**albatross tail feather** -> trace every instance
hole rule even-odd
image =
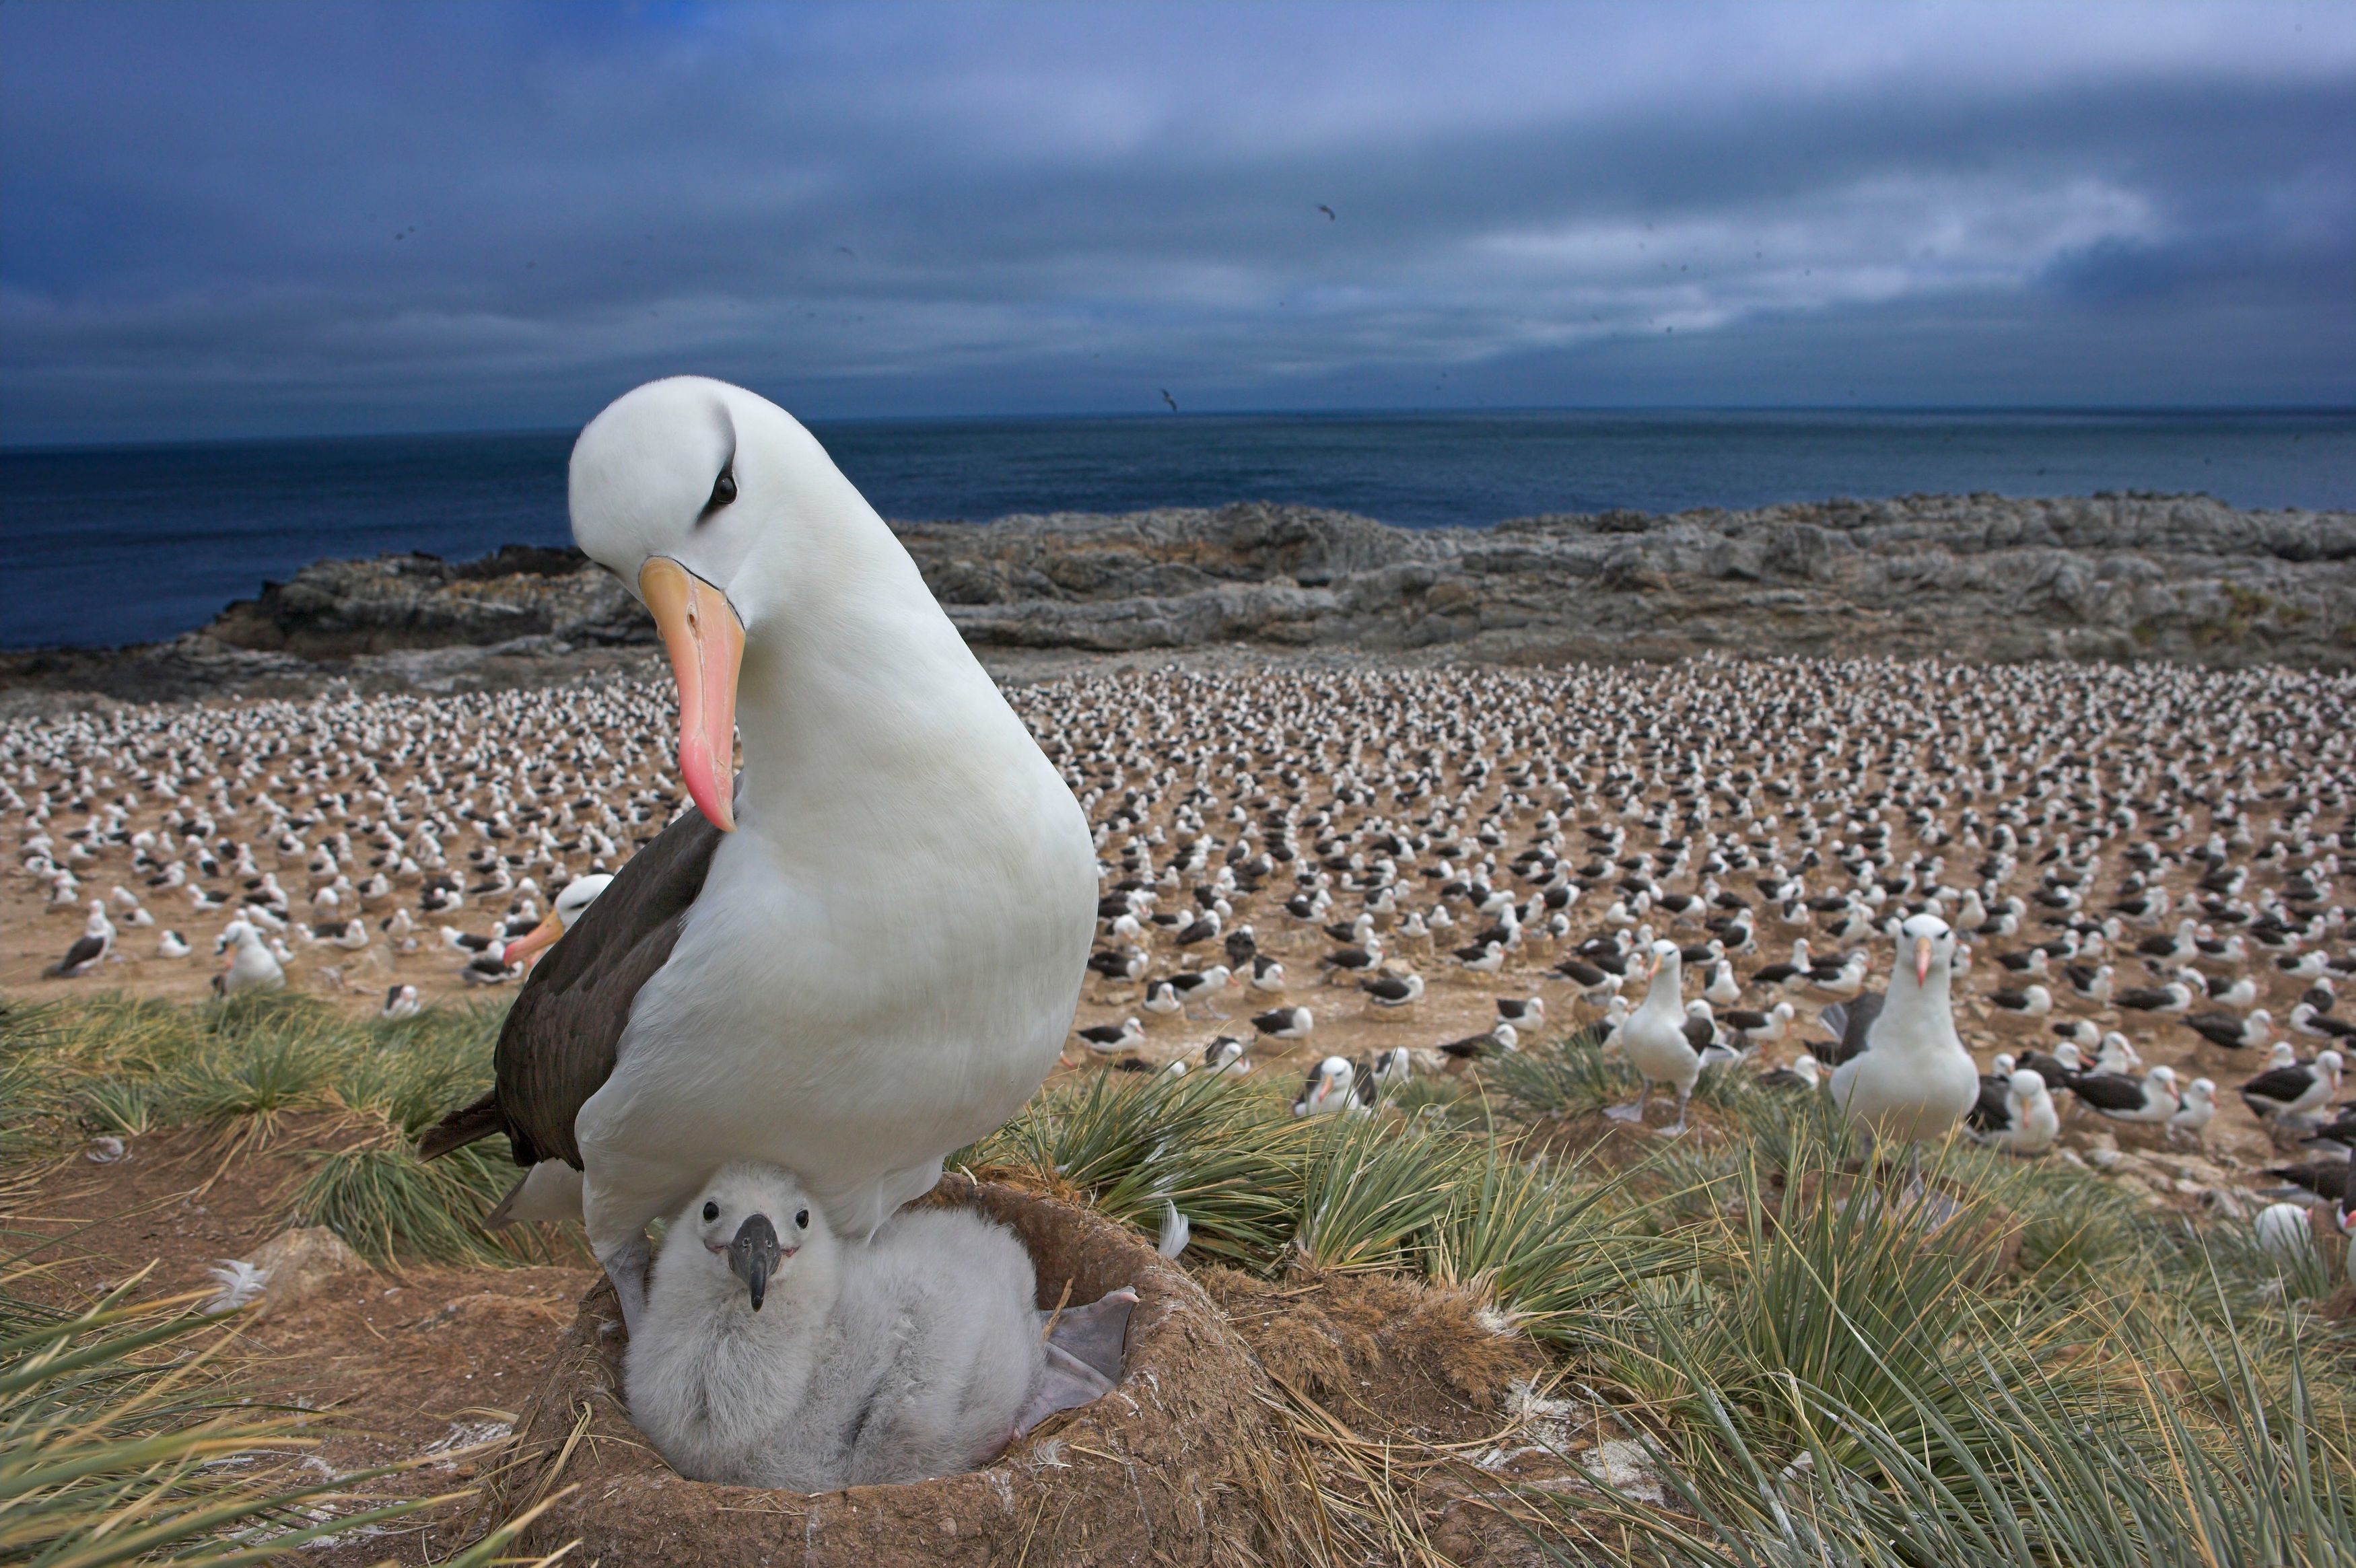
[[[505,1130],[506,1122],[494,1090],[448,1115],[423,1134],[419,1142],[419,1158],[428,1161],[484,1137]]]

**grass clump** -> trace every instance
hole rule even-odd
[[[427,1124],[488,1086],[500,1008],[432,1007],[404,1020],[358,1019],[320,999],[284,992],[244,996],[192,1008],[107,993],[0,1014],[0,1157],[55,1153],[85,1135],[134,1137],[173,1128],[202,1128],[237,1150],[265,1148],[299,1124],[296,1154],[302,1168],[283,1192],[294,1219],[327,1225],[370,1261],[499,1264],[549,1261],[578,1251],[529,1226],[486,1233],[477,1222],[521,1174],[500,1154],[480,1144],[427,1164],[413,1157],[413,1140]]]
[[[1429,1229],[1422,1267],[1430,1277],[1443,1284],[1485,1289],[1524,1331],[1547,1343],[1570,1346],[1605,1331],[1623,1315],[1620,1307],[1638,1282],[1691,1267],[1696,1253],[1689,1242],[1649,1234],[1629,1211],[1628,1181],[1623,1176],[1587,1185],[1538,1161],[1518,1161],[1503,1147],[1491,1145],[1477,1169],[1450,1193],[1446,1210]]]
[[[986,1171],[993,1168],[1082,1199],[1118,1221],[1154,1233],[1163,1221],[1166,1202],[1184,1215],[1192,1230],[1192,1249],[1244,1270],[1263,1269],[1294,1232],[1309,1130],[1258,1088],[1232,1075],[1204,1073],[1137,1075],[1106,1072],[1046,1087],[1013,1122],[950,1162]]]
[[[291,1450],[310,1445],[294,1431],[304,1417],[244,1403],[212,1371],[212,1358],[227,1338],[221,1322],[190,1314],[190,1297],[129,1306],[120,1291],[80,1313],[58,1313],[10,1296],[0,1306],[0,1560],[80,1568],[152,1561],[223,1564],[256,1562],[319,1538],[397,1518],[424,1505],[417,1500],[340,1514],[323,1507],[361,1477],[308,1478]]]
[[[479,1142],[427,1163],[417,1160],[411,1146],[387,1125],[382,1141],[305,1153],[309,1168],[291,1189],[294,1213],[304,1222],[328,1226],[360,1255],[380,1262],[399,1258],[442,1264],[511,1264],[559,1262],[578,1256],[578,1250],[533,1226],[515,1225],[487,1232],[478,1221],[522,1176],[519,1169]]]
[[[1407,1251],[1449,1212],[1482,1159],[1484,1144],[1466,1135],[1414,1123],[1398,1124],[1374,1115],[1322,1117],[1304,1168],[1295,1247],[1302,1261],[1324,1272],[1348,1272],[1397,1268],[1408,1262]]]

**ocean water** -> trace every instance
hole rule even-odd
[[[1529,412],[1468,415],[1237,415],[813,423],[812,429],[879,511],[892,518],[984,520],[1015,512],[1128,510],[1263,499],[1334,507],[1407,527],[1486,526],[1515,516],[1628,507],[1652,512],[1926,492],[2079,495],[2107,489],[2204,492],[2243,507],[2356,508],[2356,412]],[[0,451],[0,647],[87,646],[158,640],[203,624],[225,603],[317,559],[416,549],[458,560],[511,543],[567,543],[563,493],[572,432]]]

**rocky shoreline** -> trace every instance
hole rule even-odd
[[[2238,510],[2206,496],[2128,494],[2046,499],[1932,496],[1655,515],[1618,512],[1515,518],[1487,529],[1408,530],[1344,512],[1262,503],[1108,516],[1063,514],[893,526],[969,643],[996,668],[1048,667],[1109,656],[1171,655],[1544,662],[1790,654],[1932,655],[1989,661],[2054,658],[2344,668],[2356,665],[2356,513]],[[362,690],[441,691],[534,684],[642,667],[654,655],[652,624],[616,581],[573,550],[510,547],[462,565],[417,555],[318,561],[173,642],[112,650],[51,650],[0,655],[0,690],[19,704],[88,693],[128,700],[307,694],[337,680]]]

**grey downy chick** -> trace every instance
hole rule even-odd
[[[1045,1313],[1034,1306],[1038,1289],[1032,1257],[1009,1228],[968,1209],[917,1209],[900,1211],[862,1247],[847,1250],[840,1312],[845,1358],[857,1368],[862,1407],[849,1458],[849,1485],[903,1483],[977,1469],[1055,1411],[1087,1404],[1108,1392],[1120,1379],[1128,1319],[1139,1296],[1126,1285],[1085,1307]]]
[[[626,1366],[626,1394],[634,1419],[672,1467],[691,1479],[815,1492],[851,1485],[910,1481],[976,1468],[1049,1413],[1097,1399],[1117,1382],[1132,1290],[1055,1316],[1044,1341],[1032,1261],[1010,1231],[967,1210],[903,1211],[863,1245],[839,1243],[795,1176],[773,1167],[744,1161],[723,1169],[673,1221],[650,1277],[645,1318],[633,1334]]]
[[[672,1467],[688,1479],[819,1491],[843,1484],[858,1404],[848,1388],[839,1316],[844,1251],[795,1178],[773,1167],[741,1161],[723,1168],[671,1222],[650,1275],[645,1308],[631,1336],[625,1362],[625,1394],[632,1418]]]
[[[1026,1402],[1044,1378],[1044,1353],[1033,1261],[1011,1231],[967,1209],[921,1209],[897,1214],[862,1248],[851,1250],[840,1308],[845,1355],[856,1366],[866,1398],[848,1458],[848,1484],[892,1484],[970,1471],[995,1457],[1019,1433]]]

